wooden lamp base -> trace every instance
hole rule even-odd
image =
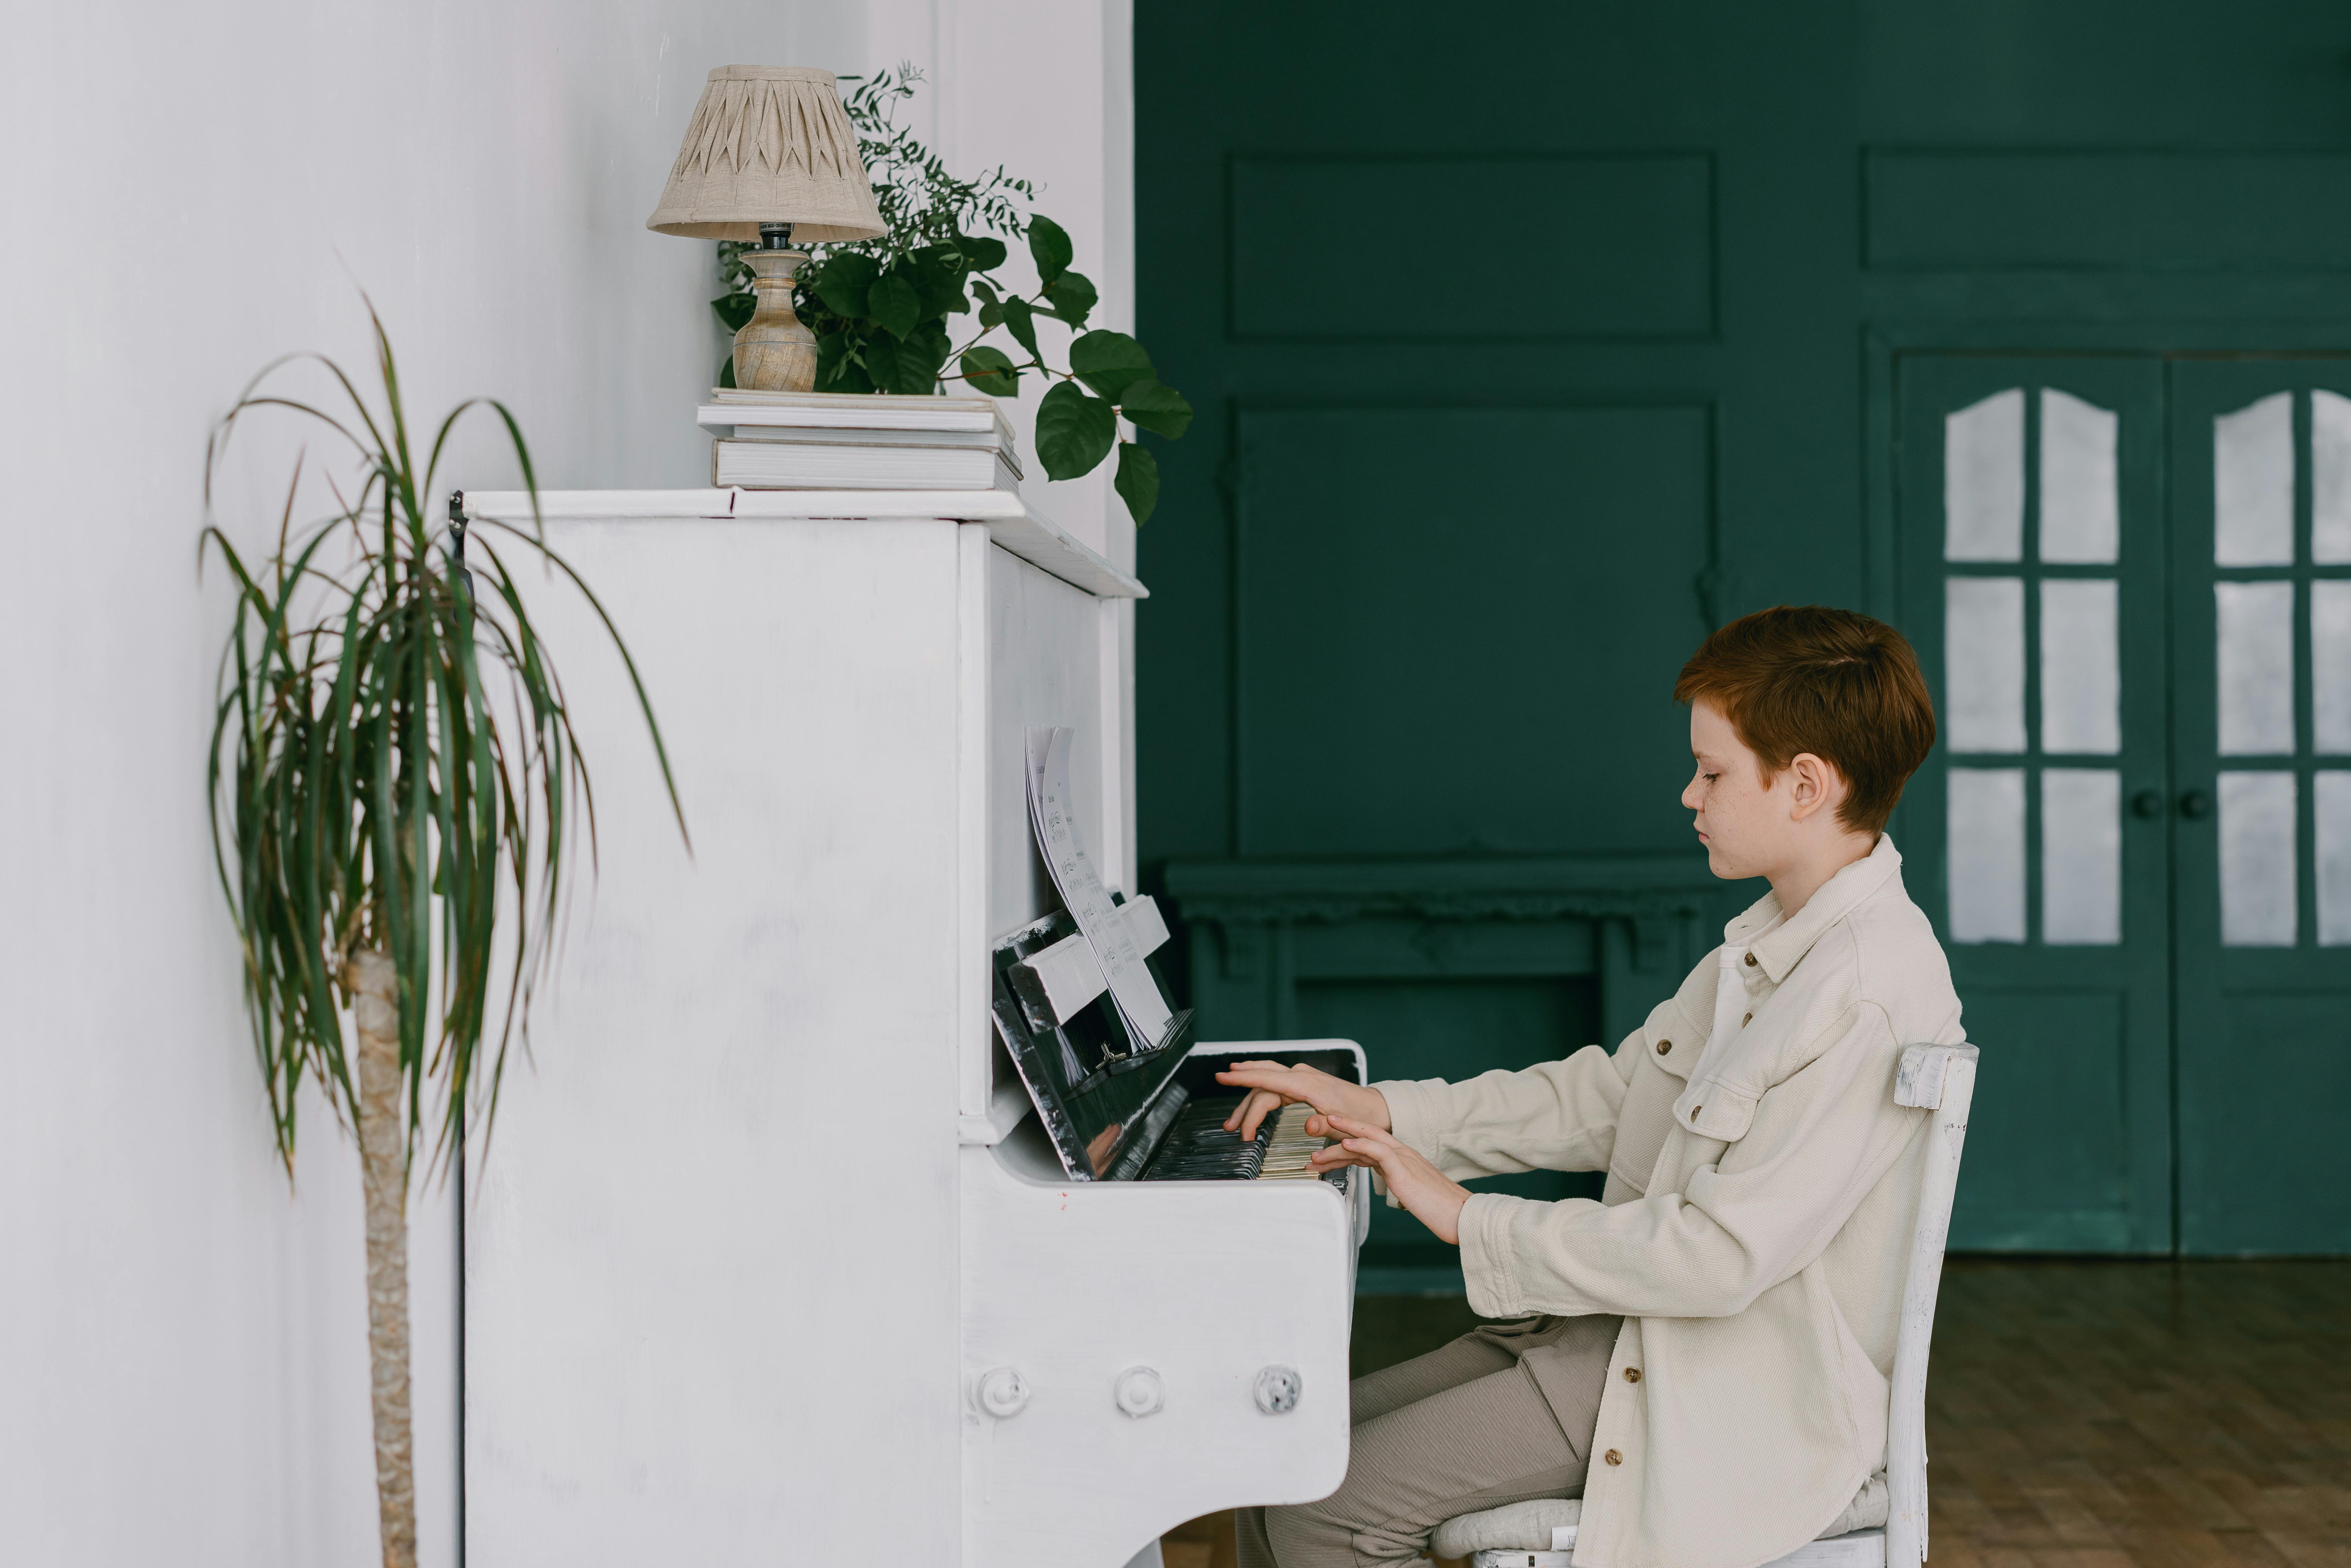
[[[810,258],[806,253],[778,247],[743,251],[742,261],[751,270],[757,303],[754,315],[735,335],[733,362],[736,385],[741,389],[777,392],[806,392],[813,391],[817,361],[816,340],[811,330],[797,319],[792,301],[794,278],[799,267]]]

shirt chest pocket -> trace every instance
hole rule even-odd
[[[1672,1108],[1672,1119],[1684,1129],[1698,1136],[1728,1144],[1744,1137],[1751,1124],[1761,1092],[1717,1075],[1710,1075],[1690,1083],[1681,1091]]]

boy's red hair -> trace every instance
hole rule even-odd
[[[1869,617],[1834,608],[1782,606],[1748,614],[1714,632],[1685,665],[1673,691],[1676,701],[1687,704],[1703,697],[1719,708],[1762,765],[1765,785],[1798,754],[1812,753],[1833,764],[1849,786],[1837,818],[1849,830],[1874,834],[1883,830],[1908,777],[1924,762],[1936,738],[1936,724],[1930,698],[1911,647],[1894,628]]]

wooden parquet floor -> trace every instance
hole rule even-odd
[[[2271,1568],[2351,1568],[2351,1261],[2153,1261],[1952,1259],[1945,1270],[1928,1390],[1930,1550],[1935,1568],[2179,1568],[2249,1564]],[[1357,1304],[1356,1374],[1434,1348],[1474,1321],[1458,1301],[1368,1297]],[[1229,1515],[1214,1515],[1171,1532],[1162,1545],[1168,1568],[1233,1568]]]
[[[1953,1260],[1946,1268],[1928,1391],[1931,1555],[1938,1568],[2162,1568],[2196,1563],[2351,1568],[2351,1261],[2133,1262]]]

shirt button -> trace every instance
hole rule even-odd
[[[1605,1463],[1611,1466],[1620,1466],[1623,1462],[1623,1458],[1620,1451],[1613,1448],[1606,1451],[1604,1457]]]
[[[1624,1375],[1625,1382],[1636,1384],[1641,1381],[1642,1374],[1638,1367],[1629,1367],[1624,1368]]]
[[[1743,960],[1746,966],[1751,967],[1756,967],[1758,962],[1754,955],[1750,952],[1745,956]]]
[[[1669,1040],[1661,1040],[1656,1044],[1656,1053],[1662,1056],[1670,1053],[1673,1042]]]

